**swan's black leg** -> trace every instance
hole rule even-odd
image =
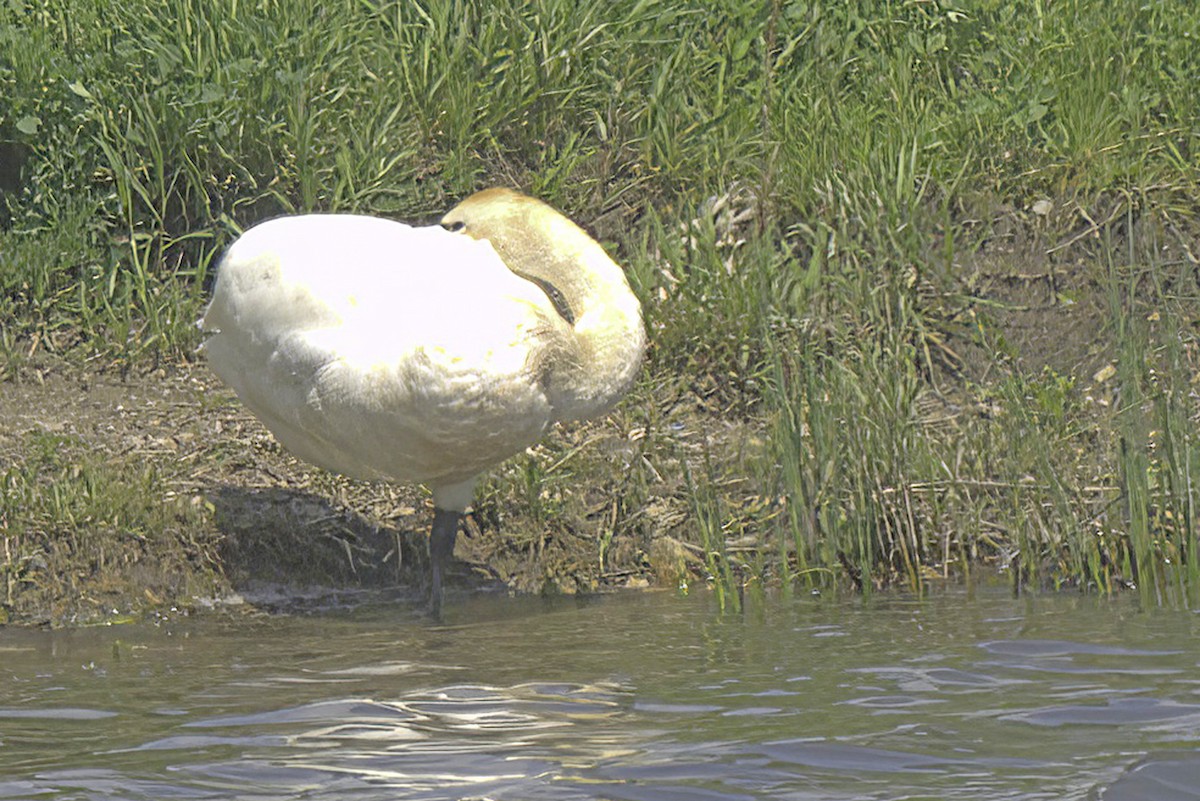
[[[459,525],[462,515],[455,511],[447,511],[436,507],[429,543],[429,550],[432,576],[430,605],[433,616],[440,616],[443,598],[443,577],[446,565],[452,557]]]

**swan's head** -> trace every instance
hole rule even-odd
[[[528,242],[548,239],[562,222],[569,222],[566,217],[545,203],[516,191],[503,188],[492,188],[475,193],[462,201],[441,219],[442,227],[453,232],[461,232],[473,238],[490,241],[499,249],[505,242],[510,246],[518,241]]]
[[[578,274],[599,270],[607,272],[609,266],[620,271],[597,242],[570,219],[546,203],[513,190],[502,188],[492,188],[475,193],[462,201],[441,219],[442,227],[453,232],[460,232],[475,239],[489,241],[513,271],[523,275],[533,275],[547,280],[572,282],[579,279]]]
[[[561,315],[571,324],[588,304],[588,297],[599,284],[609,283],[628,292],[624,274],[597,242],[568,218],[544,202],[509,189],[491,188],[468,196],[440,220],[443,228],[489,242],[513,272],[539,285],[548,294]]]

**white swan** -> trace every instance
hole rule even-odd
[[[251,228],[232,244],[220,262],[212,301],[199,325],[209,336],[200,348],[214,370],[289,451],[318,466],[356,478],[422,482],[432,490],[435,512],[430,540],[432,605],[440,610],[444,567],[479,474],[537,441],[552,423],[602,415],[630,388],[646,344],[640,306],[621,268],[579,227],[545,203],[508,189],[489,189],[468,197],[442,218],[441,226],[415,227],[384,219],[349,215],[303,215],[274,219]]]

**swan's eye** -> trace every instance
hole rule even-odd
[[[461,221],[446,222],[440,223],[445,230],[452,232],[459,232],[465,228],[465,222]]]

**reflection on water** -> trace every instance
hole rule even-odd
[[[481,598],[456,600],[444,625],[435,626],[399,606],[246,620],[184,620],[141,626],[60,632],[0,631],[0,799],[628,799],[635,801],[682,799],[1200,799],[1200,648],[1193,639],[1196,618],[1186,611],[1139,611],[1135,599],[965,597],[960,594],[920,601],[885,597],[864,603],[777,599],[740,617],[717,614],[710,599],[655,593],[583,601]]]

